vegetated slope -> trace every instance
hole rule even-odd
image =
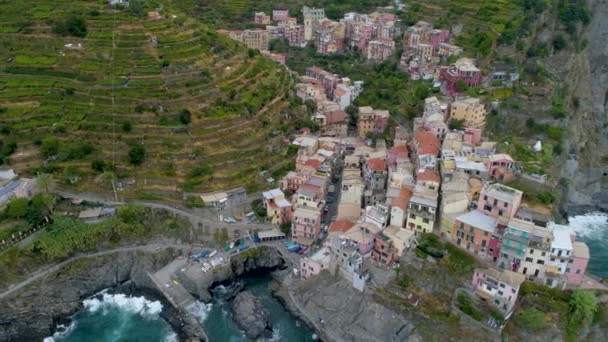
[[[339,0],[181,0],[177,5],[187,12],[196,14],[203,22],[213,24],[219,27],[232,28],[240,28],[246,23],[252,24],[254,12],[264,11],[271,16],[273,8],[288,8],[291,16],[298,17],[299,22],[302,22],[301,13],[301,8],[305,5],[312,7],[317,7],[324,8],[327,16],[334,19],[340,18],[345,12],[354,11],[365,13],[374,11],[377,7],[392,5],[394,1],[388,0],[351,0],[347,1]]]
[[[3,146],[17,142],[17,151],[3,151],[4,162],[25,173],[52,172],[62,181],[87,189],[110,188],[109,178],[136,179],[136,190],[205,190],[241,186],[255,187],[257,183],[256,170],[263,167],[281,167],[284,161],[280,153],[269,154],[266,148],[273,144],[270,135],[280,119],[278,113],[286,106],[285,95],[291,83],[291,77],[284,68],[192,19],[173,11],[168,2],[163,4],[162,19],[154,20],[134,15],[132,11],[112,9],[102,2],[64,0],[45,2],[28,1],[0,1],[0,121]],[[60,27],[77,27],[80,19],[85,20],[86,36]],[[70,49],[64,44],[75,44]]]

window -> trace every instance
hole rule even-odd
[[[429,222],[429,220],[425,218],[423,218],[423,223],[428,224]]]
[[[553,262],[557,259],[554,258],[549,259]]]
[[[492,209],[492,207],[487,205],[485,205],[484,208],[485,211],[491,211]]]
[[[484,237],[485,235],[487,237],[489,234],[486,230],[484,233]]]
[[[474,227],[470,227],[469,230],[470,233],[474,233],[474,229],[476,229]]]
[[[516,291],[513,287],[511,290],[511,291],[513,294],[517,292]]]
[[[506,202],[505,201],[503,205],[506,209],[508,207],[508,203]]]
[[[580,274],[581,272],[581,271],[579,268],[577,271],[576,269],[576,274]]]
[[[541,252],[541,256],[546,256],[546,252]]]
[[[503,283],[501,283],[498,285],[502,288],[505,288],[507,286]]]
[[[526,260],[524,261],[529,262],[533,262],[533,258],[530,258],[528,257],[524,259]]]
[[[566,268],[566,272],[569,273],[571,272],[570,268]]]
[[[537,259],[537,264],[544,265],[544,260],[539,259],[538,261]]]
[[[498,213],[499,216],[502,216],[503,215],[503,211],[501,210],[499,210]]]
[[[486,245],[486,240],[482,240],[482,242],[481,247],[485,247]]]
[[[484,200],[487,201],[488,199],[487,195],[484,195]]]
[[[417,218],[416,217],[414,214],[410,214],[410,218],[413,219]]]
[[[492,288],[490,286],[486,285],[486,289],[489,291],[492,291]]]
[[[562,256],[562,250],[559,250],[558,252],[558,256]]]
[[[501,297],[504,293],[502,292],[504,291],[499,290],[498,293]]]
[[[534,250],[532,249],[531,248],[529,253],[532,254],[530,255],[534,254]]]
[[[496,199],[494,199],[493,204],[495,206],[497,206],[498,202]]]

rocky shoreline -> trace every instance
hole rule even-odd
[[[60,325],[69,326],[75,314],[83,308],[83,301],[105,290],[110,293],[120,293],[132,296],[143,296],[149,300],[160,301],[163,307],[160,317],[169,323],[181,341],[204,341],[205,334],[200,325],[192,315],[173,308],[148,277],[148,272],[154,272],[170,262],[179,253],[171,248],[155,252],[118,252],[112,255],[80,260],[67,265],[62,269],[22,289],[11,296],[0,301],[2,308],[2,317],[0,321],[0,341],[24,341],[41,340],[54,334]],[[213,276],[200,283],[194,283],[184,279],[183,286],[203,302],[211,301],[211,289],[222,284],[231,284],[241,276],[254,271],[275,271],[284,267],[284,260],[274,248],[262,247],[257,250],[234,257],[229,265],[214,272]],[[304,320],[308,327],[312,325]],[[242,288],[233,295],[238,294]]]
[[[181,340],[192,341],[202,341],[200,328],[181,313],[174,309],[165,299],[150,280],[147,274],[160,268],[174,258],[175,251],[170,248],[153,253],[133,252],[119,252],[106,256],[80,260],[67,265],[62,269],[22,289],[11,296],[0,301],[2,316],[0,323],[0,341],[40,341],[56,332],[59,325],[69,326],[74,315],[83,308],[83,301],[105,290],[110,292],[145,297],[150,300],[160,301],[163,306],[161,317],[169,323]]]

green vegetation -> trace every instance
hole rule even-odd
[[[521,325],[527,329],[534,332],[545,328],[546,324],[546,318],[544,313],[534,308],[525,308],[517,313],[515,319],[519,325]]]
[[[575,336],[579,329],[588,327],[592,323],[594,316],[598,310],[598,301],[593,293],[580,290],[576,290],[572,295],[568,304],[568,322],[567,331],[570,336]]]
[[[32,199],[23,214],[24,201],[15,202],[12,209],[7,209],[3,216],[10,214],[16,217],[22,217],[21,221],[4,221],[12,224],[14,232],[20,230],[24,231],[30,229],[30,215],[34,218],[34,222],[44,215],[51,217],[46,228],[29,246],[21,248],[14,246],[0,252],[0,286],[16,281],[40,267],[63,260],[77,253],[89,252],[101,249],[113,248],[125,243],[131,244],[144,241],[159,236],[175,238],[185,238],[189,235],[188,223],[179,221],[166,212],[128,205],[118,208],[118,215],[100,223],[88,224],[77,219],[52,214],[48,211],[46,206],[40,207],[41,202],[46,205],[48,201],[48,195],[41,195]],[[1,229],[0,234],[5,234],[6,229]],[[33,210],[37,210],[37,214],[31,214]]]
[[[72,16],[67,19],[56,22],[53,27],[53,32],[57,34],[64,35],[70,35],[78,37],[85,37],[87,33],[87,30],[85,21],[82,17]]]
[[[424,255],[428,254],[437,258],[441,258],[440,263],[444,266],[455,275],[464,274],[472,271],[476,264],[475,258],[461,249],[448,242],[442,243],[437,235],[430,233],[422,233],[418,239],[418,247],[416,251],[420,251]]]
[[[130,147],[128,155],[129,161],[131,164],[136,166],[141,165],[144,161],[146,157],[146,153],[145,146],[141,144],[134,144]]]
[[[293,123],[283,117],[299,118],[301,108],[288,106],[291,98],[285,94],[293,81],[285,69],[258,54],[250,59],[246,48],[182,12],[182,4],[168,1],[133,1],[128,9],[110,8],[105,1],[61,0],[43,4],[30,0],[0,3],[0,69],[3,73],[0,83],[0,109],[2,113],[0,160],[11,165],[27,177],[40,171],[58,174],[57,179],[83,191],[111,191],[110,183],[98,179],[99,173],[111,169],[117,179],[147,179],[126,190],[125,196],[134,196],[138,192],[164,192],[190,187],[198,191],[216,190],[239,186],[254,189],[262,185],[259,179],[250,175],[263,165],[276,165],[284,159],[280,153],[272,153],[263,147],[270,146],[279,151],[286,147],[279,138],[271,139],[268,135],[280,127],[283,132],[292,131]],[[203,162],[209,164],[214,172],[209,178],[195,183],[188,180],[188,171]],[[136,141],[145,147],[145,159],[129,157],[130,148]],[[142,20],[146,12],[160,7],[163,19],[154,21]],[[204,148],[206,156],[195,156],[194,151]],[[80,47],[66,48],[67,43],[81,43]],[[23,149],[17,157],[12,153],[18,146]],[[168,160],[174,165],[166,172],[164,167]],[[100,165],[96,160],[105,162],[108,166]]]
[[[474,319],[478,321],[482,321],[484,319],[485,315],[483,312],[477,309],[469,296],[463,293],[459,293],[457,297],[457,307],[466,314],[470,316]]]

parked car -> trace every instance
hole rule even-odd
[[[251,247],[248,245],[241,245],[243,246],[239,247],[239,251],[242,251],[240,252],[248,250]]]
[[[304,247],[305,248],[301,248],[297,253],[301,255],[303,255],[307,253],[308,252],[308,248]]]

